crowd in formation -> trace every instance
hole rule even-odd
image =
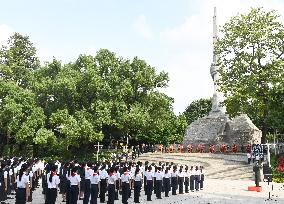
[[[94,162],[88,161],[84,162],[72,161],[51,161],[45,162],[39,159],[27,160],[16,158],[11,159],[6,159],[1,161],[0,177],[0,198],[1,204],[7,203],[6,199],[13,199],[11,195],[15,194],[16,204],[22,204],[33,201],[33,192],[41,184],[43,196],[46,204],[54,204],[57,199],[61,199],[68,204],[76,204],[80,199],[85,204],[105,203],[112,204],[116,200],[121,200],[121,203],[126,204],[129,199],[134,199],[134,203],[138,203],[143,189],[148,201],[152,201],[153,193],[157,199],[162,199],[162,197],[168,197],[172,195],[182,194],[197,191],[203,189],[204,175],[204,170],[202,166],[178,166],[171,163],[157,163],[157,164],[146,162]],[[59,192],[62,196],[57,196]]]

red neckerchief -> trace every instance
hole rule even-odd
[[[128,175],[128,172],[124,172],[124,175]]]
[[[56,172],[52,171],[51,174],[53,176],[57,175]]]
[[[97,174],[98,173],[93,173],[93,176],[96,176]]]
[[[109,173],[110,178],[113,174],[114,173]]]
[[[73,177],[77,174],[74,172],[72,172],[71,175]]]

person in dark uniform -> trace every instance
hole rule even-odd
[[[184,185],[185,183],[185,193],[189,193],[189,177],[188,166],[186,166],[185,169],[184,176],[185,180]]]
[[[77,204],[79,194],[80,190],[80,183],[81,179],[80,175],[77,174],[77,168],[75,167],[73,167],[71,171],[71,174],[68,179],[69,179],[70,183],[70,187],[69,200],[69,204]]]
[[[169,193],[171,186],[170,180],[171,178],[171,174],[169,172],[169,167],[166,167],[164,174],[163,182],[165,194],[165,197],[169,197]]]
[[[136,203],[140,203],[139,200],[141,189],[143,181],[142,175],[140,171],[139,166],[137,166],[135,171],[134,178],[134,202]]]
[[[55,204],[57,196],[57,192],[58,186],[60,182],[60,180],[58,176],[57,175],[56,170],[57,172],[57,168],[58,167],[54,166],[50,169],[52,170],[47,174],[47,187],[48,185],[46,196],[46,202],[49,204]]]
[[[29,190],[29,178],[26,174],[27,165],[26,164],[22,164],[22,166],[17,177],[16,181],[17,185],[16,198],[16,203],[19,204],[25,204],[28,198]]]
[[[116,167],[115,166],[116,181],[116,185],[115,196],[115,200],[119,200],[118,196],[120,188],[120,173],[119,169],[120,171],[118,163]]]
[[[4,173],[4,168],[5,166],[3,162],[5,161],[1,161],[0,174],[0,202],[2,203],[3,201],[3,204],[6,199],[5,192],[6,186],[5,188]]]
[[[123,204],[127,204],[128,203],[129,193],[129,188],[130,188],[129,184],[130,180],[130,176],[128,170],[127,166],[126,168],[125,166],[123,169],[123,174],[121,176],[121,180],[122,196],[122,202]]]
[[[66,162],[61,169],[60,174],[60,192],[62,195],[63,201],[61,202],[66,202],[67,185],[67,178],[66,176],[68,172],[68,168],[69,164],[70,163]]]
[[[179,194],[183,194],[183,189],[184,181],[184,177],[183,166],[180,166],[180,168],[178,174],[178,182],[179,190]]]
[[[84,193],[85,191],[85,168],[86,164],[82,162],[82,164],[81,162],[77,171],[78,175],[79,175],[81,180],[80,183],[80,189],[79,196],[79,200],[83,200]]]
[[[145,192],[147,196],[147,201],[152,201],[151,199],[153,188],[153,177],[152,168],[150,165],[147,169],[146,173],[145,171],[146,183],[147,181],[146,186],[146,192]]]
[[[92,175],[90,180],[91,184],[91,199],[90,204],[97,204],[97,201],[99,189],[100,177],[98,173],[98,169],[96,165],[93,169],[93,175]]]
[[[200,176],[201,174],[199,168],[198,170],[198,166],[196,166],[195,170],[194,174],[195,172],[195,177],[194,175],[195,179],[195,190],[198,191],[199,191]]]
[[[115,196],[115,191],[116,179],[116,175],[114,173],[114,169],[112,166],[109,170],[107,182],[108,184],[108,199],[107,204],[114,204]]]
[[[163,173],[161,171],[161,167],[159,167],[161,166],[157,167],[157,171],[155,176],[156,184],[156,195],[157,199],[162,199],[161,196],[162,189]]]
[[[178,175],[177,172],[177,168],[175,165],[173,168],[173,172],[171,174],[171,179],[172,191],[172,195],[177,195],[176,192],[178,184],[178,177],[177,179]]]
[[[256,162],[254,166],[253,165],[253,170],[255,174],[255,181],[256,187],[259,187],[259,183],[261,179],[260,178],[260,167],[259,162]]]
[[[203,190],[204,180],[204,167],[202,166],[200,166],[200,190]]]
[[[100,173],[99,171],[100,179],[100,196],[99,194],[100,199],[100,203],[104,203],[105,201],[105,195],[107,187],[107,183],[106,179],[107,177],[107,173],[105,169],[106,168],[105,163],[101,168]]]
[[[189,171],[190,186],[190,189],[193,193],[194,191],[194,187],[195,175],[194,170],[192,165]]]
[[[92,163],[88,162],[87,165],[84,170],[85,171],[84,176],[84,195],[83,204],[88,204],[89,202],[90,197],[90,193],[91,189],[90,191],[91,185],[90,180],[93,173],[93,170],[91,169]]]

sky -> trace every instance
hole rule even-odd
[[[212,56],[213,8],[217,8],[218,25],[221,26],[233,16],[242,13],[247,13],[251,7],[262,7],[267,10],[275,9],[280,14],[284,14],[284,0],[138,0],[34,0],[0,0],[0,44],[5,44],[9,36],[16,32],[29,36],[37,50],[38,56],[42,62],[49,61],[54,57],[65,63],[76,60],[79,54],[89,54],[94,55],[101,48],[106,48],[120,56],[132,59],[135,55],[144,60],[159,71],[163,70],[169,73],[170,80],[168,86],[163,92],[175,99],[173,107],[176,114],[182,113],[192,101],[202,98],[210,98],[213,94],[213,82],[210,75],[210,66],[212,62]],[[284,23],[283,15],[280,20]]]

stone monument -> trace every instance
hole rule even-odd
[[[217,61],[219,56],[213,53],[213,63],[211,64],[210,71],[213,80],[214,86],[214,91],[212,99],[212,107],[209,115],[199,119],[190,124],[187,128],[185,132],[184,145],[193,144],[193,145],[200,144],[214,144],[214,145],[223,143],[229,145],[234,143],[238,145],[243,145],[251,143],[260,143],[261,139],[261,131],[255,126],[247,115],[243,114],[232,119],[226,114],[226,109],[223,105],[224,98],[223,93],[219,91],[219,87],[216,80],[220,79],[220,75],[218,71]],[[214,10],[213,23],[213,47],[218,37],[217,20],[217,12],[215,6]]]

